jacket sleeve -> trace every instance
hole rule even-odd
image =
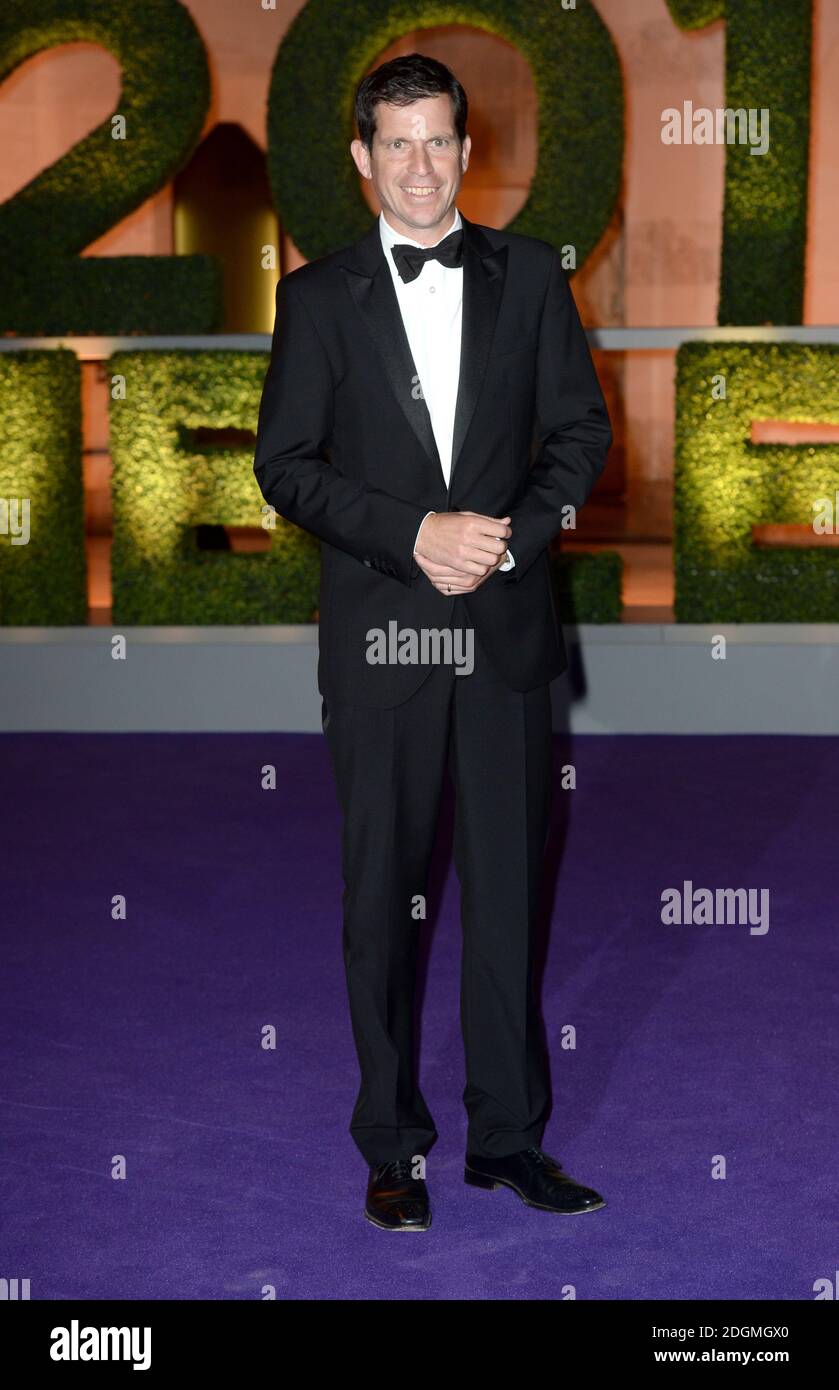
[[[428,510],[347,477],[328,461],[334,408],[334,382],[328,357],[311,315],[289,276],[279,279],[276,295],[276,312],[270,360],[263,387],[258,420],[253,470],[265,501],[285,518],[333,546],[343,550],[370,567],[408,585],[418,572],[413,556],[415,536]]]
[[[537,352],[536,422],[538,447],[522,499],[511,509],[511,550],[515,555],[515,565],[506,578],[508,583],[518,582],[562,528],[565,507],[582,508],[603,468],[612,439],[608,414],[585,334],[559,255],[555,251],[543,308]]]

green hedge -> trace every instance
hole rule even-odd
[[[562,623],[620,623],[622,614],[622,558],[618,553],[609,551],[570,553],[559,551],[551,554],[551,565],[558,616]]]
[[[301,623],[311,621],[318,601],[319,548],[316,540],[277,516],[269,553],[248,554],[199,549],[195,528],[202,525],[261,526],[265,505],[253,473],[253,446],[200,446],[192,433],[200,428],[254,430],[269,355],[261,352],[172,352],[118,353],[109,360],[110,375],[124,378],[126,397],[111,400],[111,447],[113,466],[114,539],[112,561],[114,623],[127,624]]]
[[[210,98],[209,72],[202,39],[185,5],[173,0],[5,0],[0,13],[0,81],[33,55],[64,43],[86,41],[104,46],[121,64],[122,86],[115,113],[126,120],[126,139],[113,139],[110,117],[0,207],[0,331],[32,335],[212,332],[221,325],[223,309],[221,265],[209,256],[80,257],[81,252],[167,184],[189,158],[199,141]]]
[[[839,554],[835,550],[763,549],[752,545],[752,526],[773,523],[813,524],[815,501],[839,493],[839,445],[756,445],[749,442],[752,421],[769,420],[839,423],[839,347],[833,345],[688,343],[677,354],[674,550],[675,614],[680,622],[839,622]],[[713,400],[711,388],[718,377],[725,378],[726,400]]]
[[[121,63],[123,84],[116,112],[126,120],[128,139],[114,140],[108,119],[0,208],[0,331],[31,334],[213,332],[223,317],[222,269],[208,256],[79,257],[81,252],[168,183],[199,143],[211,88],[204,45],[186,6],[176,0],[7,0],[0,11],[0,81],[33,55],[63,43],[81,40],[104,45]],[[395,38],[418,27],[463,23],[502,36],[519,49],[531,66],[539,100],[539,162],[527,202],[509,228],[561,245],[574,245],[581,266],[603,234],[619,196],[623,142],[623,97],[619,60],[610,36],[589,0],[567,10],[554,0],[378,0],[307,0],[282,40],[273,70],[268,113],[268,166],[274,197],[298,246],[309,260],[361,237],[371,221],[346,147],[352,131],[352,97],[357,80]],[[677,25],[694,30],[722,17],[726,24],[726,105],[735,108],[769,108],[771,145],[766,156],[753,157],[747,144],[726,149],[719,323],[795,323],[802,317],[805,260],[813,0],[666,0]]]
[[[752,156],[748,145],[732,144],[726,148],[720,291],[718,315],[719,324],[796,324],[802,321],[805,268],[811,85],[812,0],[666,0],[677,25],[693,30],[724,17],[726,24],[725,107],[769,111],[769,149],[765,155]]]
[[[29,500],[29,543],[15,546],[8,534],[0,533],[0,621],[3,625],[84,624],[87,618],[86,574],[81,449],[80,364],[72,351],[30,351],[0,354],[0,497],[4,502]]]
[[[360,239],[371,224],[371,214],[362,196],[348,147],[353,131],[353,98],[357,83],[383,50],[408,31],[440,25],[465,24],[502,36],[522,52],[530,65],[539,100],[537,168],[526,204],[510,225],[509,230],[576,247],[578,268],[597,244],[611,217],[620,190],[623,144],[623,97],[620,64],[611,36],[589,0],[577,0],[576,10],[565,10],[554,0],[378,0],[309,0],[291,24],[278,51],[272,78],[268,109],[269,171],[274,200],[295,243],[308,260]]]
[[[318,599],[320,550],[316,539],[278,516],[269,553],[249,554],[198,549],[195,530],[200,525],[260,526],[265,505],[253,474],[253,446],[200,446],[193,434],[199,428],[253,430],[268,358],[263,352],[122,352],[110,358],[114,528],[112,559],[114,624],[216,624],[303,623],[312,621]],[[620,562],[617,556],[597,553],[558,561],[560,614],[567,621],[608,622],[620,619]],[[117,390],[124,379],[125,399],[114,398],[114,378]]]

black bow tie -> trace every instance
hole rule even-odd
[[[428,248],[420,248],[405,244],[395,244],[392,248],[392,253],[396,267],[400,276],[405,283],[410,283],[420,275],[423,265],[430,260],[437,259],[445,266],[453,268],[462,265],[463,245],[463,229],[462,227],[446,237],[435,246]]]

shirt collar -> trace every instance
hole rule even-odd
[[[405,244],[417,247],[421,249],[428,249],[420,243],[407,237],[401,236],[390,224],[386,219],[382,211],[379,216],[379,229],[383,248],[386,253],[396,244]],[[435,245],[462,227],[462,220],[459,210],[455,206],[455,218],[450,228],[440,237]]]

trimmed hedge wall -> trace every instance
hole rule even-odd
[[[198,145],[211,89],[202,36],[179,0],[7,0],[0,11],[0,81],[32,55],[77,39],[103,45],[121,62],[123,81],[117,112],[127,123],[127,139],[114,139],[109,118],[0,208],[0,331],[30,334],[212,333],[223,320],[222,268],[209,256],[79,257],[83,250],[170,181]],[[567,11],[555,0],[402,0],[307,0],[279,45],[268,102],[269,172],[274,197],[299,248],[309,260],[359,238],[371,223],[346,147],[352,132],[352,96],[357,80],[394,39],[420,25],[466,24],[500,35],[516,46],[530,63],[539,99],[539,162],[528,200],[509,228],[576,249],[579,267],[597,244],[614,210],[620,187],[623,140],[623,96],[619,61],[609,32],[588,0]],[[697,29],[723,17],[726,24],[726,105],[770,112],[770,147],[764,156],[752,156],[748,144],[727,147],[719,323],[798,323],[802,316],[807,212],[812,0],[666,0],[673,18],[684,29]]]
[[[268,110],[269,172],[275,204],[281,209],[285,227],[309,261],[359,239],[372,222],[348,148],[353,132],[353,97],[357,83],[383,50],[408,31],[448,24],[469,25],[503,37],[520,50],[531,66],[539,101],[537,169],[526,204],[508,230],[576,247],[578,269],[598,242],[611,217],[620,190],[623,143],[623,95],[620,63],[609,32],[589,0],[578,0],[574,11],[550,0],[368,0],[309,0],[292,22],[279,48],[272,76]]]
[[[587,623],[604,624],[621,622],[622,613],[622,558],[618,552],[602,551],[571,554],[560,551],[551,554],[551,567],[558,616],[561,622],[572,624]]]
[[[4,625],[53,625],[84,624],[87,619],[86,575],[81,450],[80,363],[70,350],[27,351],[0,354],[0,499],[6,502],[29,500],[29,543],[12,545],[11,536],[0,530],[0,621]]]
[[[839,494],[839,445],[754,445],[749,440],[753,420],[779,420],[839,423],[839,345],[688,343],[677,354],[674,550],[677,622],[839,622],[839,554],[836,550],[762,549],[752,544],[752,526],[773,523],[813,524],[815,501]],[[720,376],[725,378],[726,399],[713,400],[711,387]]]
[[[111,444],[113,467],[114,538],[112,564],[114,622],[120,624],[198,624],[303,623],[311,621],[318,601],[319,543],[278,516],[269,553],[216,552],[198,549],[195,527],[203,525],[261,526],[265,504],[253,474],[253,446],[201,448],[192,435],[199,428],[254,430],[269,355],[261,352],[146,352],[115,354],[109,362],[111,376],[124,377],[126,399],[111,399]]]
[[[802,321],[805,268],[811,86],[812,0],[666,0],[673,18],[682,29],[699,29],[722,17],[726,23],[725,107],[769,111],[769,149],[765,155],[753,156],[748,145],[732,144],[726,148],[721,270],[718,324],[796,324]]]
[[[112,562],[114,624],[214,624],[305,623],[312,620],[319,597],[319,546],[316,539],[277,516],[270,553],[257,554],[199,550],[194,529],[199,525],[260,526],[264,503],[253,475],[253,446],[200,448],[192,433],[201,428],[252,430],[257,414],[269,354],[244,352],[158,352],[119,353],[110,358],[114,526]],[[620,559],[605,552],[556,561],[558,609],[562,621],[603,622],[620,621]],[[113,378],[125,380],[125,399],[113,399]]]
[[[189,158],[199,141],[210,98],[209,74],[203,41],[186,7],[177,0],[5,0],[0,11],[0,81],[35,54],[64,43],[86,41],[104,46],[122,67],[122,86],[115,114],[126,120],[125,139],[113,139],[110,117],[0,207],[0,331],[31,335],[213,332],[223,321],[222,265],[209,256],[79,257],[79,253],[168,183]]]

